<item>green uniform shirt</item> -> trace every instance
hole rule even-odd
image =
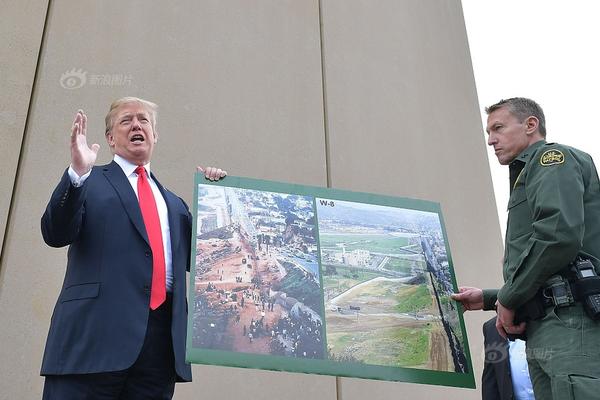
[[[579,255],[590,258],[598,271],[600,266],[600,186],[597,172],[590,155],[568,146],[542,141],[530,145],[511,164],[511,169],[523,167],[513,185],[508,205],[508,218],[506,234],[503,273],[505,283],[500,290],[484,290],[484,309],[493,309],[496,297],[501,304],[510,309],[516,309],[532,298],[550,276],[565,270],[568,264]]]

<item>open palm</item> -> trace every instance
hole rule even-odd
[[[70,150],[71,148],[71,164],[74,171],[80,176],[82,176],[91,170],[91,169],[95,163],[100,146],[96,143],[89,147],[87,143],[87,139],[86,135],[87,131],[87,117],[83,111],[84,110],[78,110],[73,123],[71,135]]]

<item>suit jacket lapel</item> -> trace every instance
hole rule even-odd
[[[168,212],[168,216],[170,231],[171,240],[171,244],[172,250],[179,239],[178,235],[179,229],[175,229],[178,227],[178,223],[176,216],[177,214],[174,209],[171,196],[169,192],[162,186],[156,177],[154,173],[151,173],[152,178],[156,184],[160,191],[166,204]],[[172,257],[175,257],[173,250],[172,252]],[[175,264],[173,261],[173,265]]]
[[[119,165],[114,161],[103,167],[103,173],[109,182],[114,188],[120,198],[124,208],[133,224],[145,241],[149,244],[145,226],[139,205],[138,200],[128,179]]]

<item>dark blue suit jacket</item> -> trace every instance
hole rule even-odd
[[[41,222],[43,236],[46,243],[54,247],[69,246],[65,279],[53,313],[41,370],[41,375],[81,374],[122,370],[131,366],[137,358],[144,340],[149,312],[150,288],[152,277],[152,255],[137,198],[127,178],[118,164],[114,162],[107,165],[94,167],[91,174],[79,189],[72,186],[66,171],[52,195]],[[183,200],[161,186],[153,176],[165,200],[168,210],[172,251],[173,289],[172,333],[177,381],[191,381],[191,368],[185,361],[185,342],[187,318],[186,283],[186,269],[189,270],[191,233],[191,216],[187,206]]]
[[[512,382],[510,371],[509,346],[508,341],[499,334],[496,328],[496,316],[484,323],[483,327],[485,356],[484,365],[484,370],[482,376],[482,400],[511,400],[514,398]]]

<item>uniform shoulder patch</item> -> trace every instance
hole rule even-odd
[[[564,163],[564,154],[560,150],[554,149],[545,151],[540,158],[540,164],[543,166],[549,166]]]

